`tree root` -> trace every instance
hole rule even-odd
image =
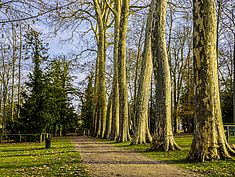
[[[173,137],[173,135],[171,135],[164,139],[162,138],[158,138],[154,137],[152,143],[152,144],[149,150],[152,151],[164,151],[168,152],[166,151],[182,150],[180,146],[178,146]]]

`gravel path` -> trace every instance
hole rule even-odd
[[[166,164],[160,161],[156,161],[141,154],[121,147],[115,147],[110,144],[103,142],[91,137],[81,136],[73,137],[73,141],[80,152],[83,164],[85,164],[89,175],[93,177],[111,177],[115,176],[130,177],[202,177],[202,175],[176,167],[172,164]]]

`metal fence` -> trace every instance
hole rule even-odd
[[[5,142],[35,142],[39,141],[37,142],[42,142],[46,140],[46,138],[49,138],[50,134],[48,133],[43,133],[39,134],[4,134],[0,135],[0,143]]]
[[[224,124],[224,128],[227,140],[230,144],[235,144],[235,124]]]

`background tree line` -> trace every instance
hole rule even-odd
[[[70,72],[71,68],[71,65],[68,59],[64,56],[59,56],[53,59],[49,58],[47,51],[48,44],[42,41],[40,33],[30,28],[24,31],[20,27],[20,40],[17,44],[13,40],[14,46],[12,47],[9,43],[8,48],[4,48],[2,43],[2,80],[1,85],[2,93],[1,108],[1,127],[2,133],[35,133],[52,132],[54,135],[74,131],[77,124],[78,118],[73,106],[71,97],[75,92],[75,90],[71,83],[72,79]],[[26,68],[28,64],[33,69],[27,76]],[[10,62],[8,57],[13,57],[12,62]],[[19,27],[14,27],[15,33]],[[14,91],[16,87],[18,91]],[[13,36],[15,41],[16,36]],[[18,63],[15,62],[18,58]],[[23,77],[24,82],[21,81]]]

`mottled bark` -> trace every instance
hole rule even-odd
[[[158,150],[167,151],[178,149],[180,149],[178,145],[175,143],[172,130],[171,111],[171,86],[170,71],[168,57],[167,58],[166,39],[165,35],[166,27],[166,12],[167,0],[156,0],[155,7],[155,11],[153,17],[154,21],[153,23],[152,46],[152,54],[154,70],[155,79],[156,95],[156,108],[157,112],[156,117],[156,131],[152,143],[151,150],[158,151]]]
[[[115,80],[113,84],[114,84],[112,100],[112,117],[111,132],[110,139],[115,140],[117,140],[119,133],[119,95],[118,82],[117,73],[115,73],[114,78]],[[117,70],[117,68],[114,69]],[[115,72],[117,72],[116,70]]]
[[[105,68],[106,48],[106,21],[107,19],[103,17],[103,12],[107,9],[102,9],[103,7],[99,4],[98,0],[93,0],[98,24],[98,58],[97,56],[98,62],[98,68],[99,66],[98,73],[98,88],[99,86],[98,93],[98,112],[97,116],[98,122],[98,128],[96,134],[97,137],[99,137],[103,138],[104,136],[106,125],[106,113],[107,109],[106,100],[106,87]]]
[[[110,138],[111,133],[112,119],[112,99],[113,95],[112,97],[113,94],[111,93],[110,97],[109,97],[107,109],[106,120],[106,127],[104,137],[105,138],[107,139]]]
[[[219,54],[218,56],[219,52],[219,34],[220,22],[221,16],[222,4],[222,0],[217,0],[217,25],[216,29],[217,27],[216,32],[216,50],[217,62],[220,60],[218,60],[219,58]]]
[[[118,78],[118,48],[120,28],[121,7],[121,1],[117,0],[114,1],[115,12],[114,17],[115,15],[115,20],[114,39],[114,51],[113,55],[114,61],[114,69],[113,84],[113,88],[112,105],[112,123],[111,134],[110,139],[115,140],[117,140],[119,133],[119,97]]]
[[[135,130],[134,135],[133,144],[139,144],[146,143],[146,137],[148,142],[151,142],[152,140],[148,126],[148,107],[150,92],[150,87],[152,72],[153,67],[152,63],[151,48],[151,40],[152,28],[153,12],[155,8],[155,0],[152,0],[150,7],[146,26],[145,41],[143,56],[141,64],[141,69],[139,81],[138,96],[136,102],[136,116],[137,124],[134,130]]]
[[[235,123],[235,33],[232,35],[234,36],[233,38],[234,42],[233,40],[234,43],[233,50],[233,123]]]
[[[103,51],[104,52],[100,55],[103,56],[99,58],[100,62],[99,85],[100,83],[99,88],[100,89],[99,92],[100,92],[99,95],[100,107],[101,117],[100,115],[101,123],[101,138],[105,137],[104,136],[106,125],[106,113],[107,109],[106,100],[106,85],[105,68],[105,58],[106,54],[105,45],[105,39],[102,44],[101,43],[99,40],[99,45],[103,45],[102,47]],[[102,37],[104,37],[103,35]]]
[[[126,66],[126,48],[127,30],[128,26],[129,6],[129,0],[123,0],[122,5],[121,14],[120,33],[120,37],[118,51],[118,72],[119,92],[119,104],[120,102],[119,113],[120,119],[119,134],[118,141],[120,142],[124,142],[130,140],[129,127],[128,122],[129,124],[128,117],[128,89],[127,85]]]
[[[196,161],[215,160],[228,158],[232,157],[229,155],[235,155],[234,151],[231,148],[228,144],[225,137],[221,113],[220,102],[218,78],[217,60],[216,51],[216,19],[215,0],[195,0],[193,4],[194,26],[194,40],[193,44],[194,54],[193,61],[194,59],[194,78],[195,86],[194,84],[195,96],[194,108],[195,110],[195,125],[194,136],[190,152],[188,156],[188,160]]]

